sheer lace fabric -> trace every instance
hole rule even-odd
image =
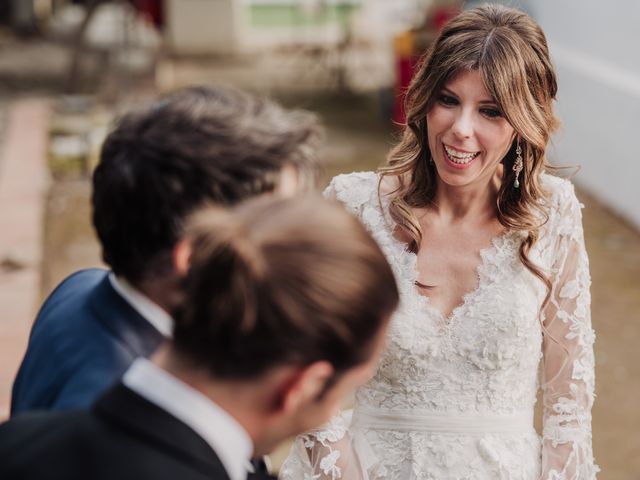
[[[394,238],[384,199],[380,205],[377,194],[378,177],[372,172],[337,176],[324,193],[337,198],[363,222],[381,246],[394,270],[401,294],[401,304],[391,321],[387,344],[374,377],[357,391],[353,412],[344,412],[322,428],[298,437],[280,472],[282,480],[348,480],[505,479],[585,480],[595,478],[596,472],[591,446],[591,410],[594,386],[593,333],[590,320],[589,272],[582,231],[580,206],[569,182],[543,174],[542,183],[551,194],[548,223],[529,257],[546,271],[553,283],[552,298],[542,315],[547,333],[543,337],[539,314],[547,288],[524,267],[517,257],[522,236],[512,231],[494,239],[491,246],[481,252],[478,287],[446,318],[415,290],[416,257]],[[543,389],[544,425],[542,438],[533,430],[532,414],[539,385]],[[540,383],[537,374],[542,364]]]

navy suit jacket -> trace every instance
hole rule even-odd
[[[104,392],[115,383],[137,357],[151,355],[163,341],[163,336],[124,299],[114,290],[108,278],[109,271],[101,269],[89,269],[74,273],[62,282],[45,301],[33,325],[26,353],[13,386],[11,414],[34,410],[63,410],[75,408],[87,409]]]

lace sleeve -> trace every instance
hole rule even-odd
[[[542,374],[543,408],[542,480],[588,480],[595,479],[598,468],[594,463],[592,451],[591,424],[591,409],[594,398],[594,364],[593,345],[595,336],[591,326],[590,309],[590,278],[588,260],[584,243],[580,206],[571,186],[567,184],[569,188],[563,193],[557,219],[555,257],[551,273],[552,289],[550,301],[544,312],[544,322],[547,332],[543,341],[543,369]]]
[[[376,463],[372,452],[364,439],[352,435],[349,430],[351,411],[345,411],[335,417],[327,424],[320,428],[301,435],[296,438],[289,454],[280,471],[279,480],[373,480],[368,472]]]

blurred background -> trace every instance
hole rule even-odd
[[[90,174],[98,158],[100,146],[115,115],[142,101],[183,86],[206,83],[226,84],[273,97],[286,105],[316,111],[328,130],[322,155],[327,165],[322,185],[336,173],[375,168],[383,162],[403,120],[402,96],[418,59],[446,21],[459,11],[481,2],[429,0],[1,0],[0,5],[0,420],[7,417],[12,381],[25,349],[30,327],[40,302],[62,278],[78,268],[100,265],[100,252],[90,225]],[[592,272],[593,321],[597,334],[596,353],[597,399],[593,414],[595,454],[605,480],[640,480],[640,245],[640,148],[634,145],[640,137],[640,3],[636,0],[542,0],[520,1],[503,2],[527,11],[539,22],[547,34],[560,85],[557,109],[564,125],[551,146],[550,157],[555,164],[581,167],[569,169],[585,207],[583,215]],[[277,466],[286,450],[285,446],[273,458]]]

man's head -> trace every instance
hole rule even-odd
[[[313,116],[305,112],[285,110],[272,102],[252,97],[233,90],[218,88],[196,87],[179,91],[123,116],[104,143],[99,164],[93,176],[93,222],[103,249],[103,258],[117,274],[136,284],[150,277],[161,276],[172,270],[171,252],[182,231],[184,220],[191,211],[205,203],[234,204],[249,197],[281,189],[289,191],[302,189],[315,183],[316,172],[315,155],[319,137],[319,128]]]
[[[383,254],[362,225],[339,205],[314,196],[289,199],[259,198],[228,211],[212,208],[196,215],[186,232],[187,243],[178,247],[190,249],[190,267],[184,283],[184,301],[173,313],[175,323],[172,356],[183,372],[199,372],[214,383],[229,385],[257,385],[265,394],[255,407],[265,428],[258,434],[257,447],[269,445],[326,421],[335,411],[344,394],[368,379],[382,345],[388,319],[398,302],[398,293],[393,274]]]

